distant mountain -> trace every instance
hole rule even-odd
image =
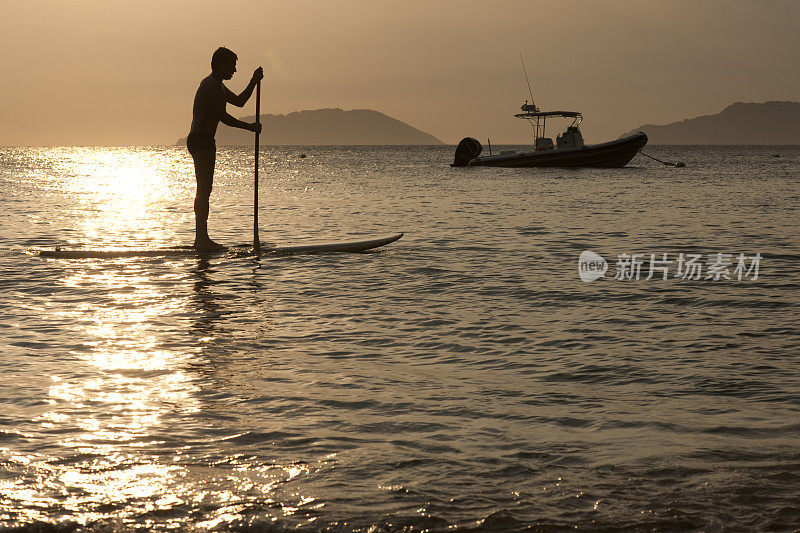
[[[648,136],[650,144],[773,144],[777,145],[800,144],[800,129],[796,127],[800,120],[800,102],[782,101],[771,101],[763,103],[745,103],[739,102],[732,104],[716,115],[706,115],[665,125],[644,125],[629,132],[644,131]]]
[[[431,145],[444,144],[440,139],[375,110],[359,109],[346,111],[337,108],[299,111],[283,115],[273,115],[269,114],[261,116],[262,130],[259,141],[265,145]],[[216,137],[217,145],[251,145],[254,141],[252,132],[226,126],[220,123]],[[248,122],[254,122],[255,116],[240,118]],[[177,145],[185,145],[185,137],[178,140]]]

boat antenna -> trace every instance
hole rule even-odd
[[[527,73],[522,53],[520,53],[520,57],[524,73],[529,91],[529,94],[531,99],[531,103],[534,107],[535,109],[534,99],[533,99],[531,86]]]
[[[520,59],[522,64],[523,70],[529,91],[531,105],[534,111],[539,111],[536,107],[533,99],[531,86],[527,73],[522,53],[520,53]],[[534,139],[539,138],[539,120],[537,116],[536,124],[530,119],[527,120],[531,126],[534,133]],[[523,106],[523,110],[528,111],[524,108],[527,106]]]

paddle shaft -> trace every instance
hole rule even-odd
[[[254,252],[259,255],[260,251],[260,244],[258,226],[258,212],[259,208],[258,199],[258,189],[259,179],[258,175],[259,157],[259,133],[256,131],[255,136],[254,178]],[[256,90],[256,123],[260,123],[260,102],[261,80],[258,80]]]

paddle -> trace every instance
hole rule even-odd
[[[255,254],[260,254],[261,251],[258,228],[258,173],[259,151],[259,133],[255,132],[255,148],[254,171],[254,241],[253,245]],[[256,123],[260,123],[260,102],[261,80],[258,80],[256,90]]]

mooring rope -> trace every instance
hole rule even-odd
[[[638,153],[644,156],[659,162],[667,166],[679,167],[684,167],[686,166],[683,162],[671,163],[673,162],[664,161],[655,157],[645,153],[640,149]]]

